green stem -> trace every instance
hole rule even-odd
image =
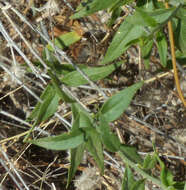
[[[155,184],[159,186],[160,187],[162,187],[162,189],[166,189],[166,188],[161,182],[161,181],[156,178],[151,176],[143,170],[138,167],[137,164],[128,159],[120,150],[118,153],[119,155],[125,163],[126,163],[138,173],[140,174],[145,178],[151,181]]]

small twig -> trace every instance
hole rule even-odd
[[[23,188],[21,187],[19,183],[11,172],[9,168],[7,167],[5,162],[1,159],[0,158],[0,163],[4,168],[7,172],[8,174],[12,179],[15,183],[19,189],[19,190],[23,190]],[[0,190],[1,188],[1,187],[0,185]],[[1,185],[2,181],[0,184]]]
[[[164,137],[169,139],[173,141],[171,142],[173,142],[184,149],[186,148],[186,146],[183,145],[176,141],[176,139],[169,135],[167,135],[163,132],[158,129],[155,129],[154,127],[147,123],[134,116],[131,115],[127,117],[129,117],[129,118],[141,124],[142,124],[156,133],[161,135],[164,136]]]
[[[4,115],[14,120],[24,124],[25,125],[31,127],[32,125],[25,121],[7,112],[2,110],[0,110],[0,114]],[[37,127],[34,129],[44,134],[45,135],[50,136],[50,133],[47,132]]]
[[[9,44],[9,45],[14,47],[14,48],[21,56],[29,66],[35,75],[39,78],[40,78],[43,83],[46,84],[45,80],[41,77],[39,73],[35,67],[31,62],[26,56],[20,49],[17,45],[11,38],[5,29],[1,21],[0,22],[0,31]]]
[[[107,99],[107,95],[93,82],[89,79],[89,78],[77,65],[72,62],[70,58],[66,55],[66,53],[59,48],[55,46],[54,48],[54,44],[44,35],[35,27],[31,25],[24,16],[19,13],[20,12],[15,9],[16,8],[11,7],[11,10],[20,17],[20,19],[28,25],[32,30],[36,32],[50,45],[51,45],[53,49],[56,49],[56,52],[61,56],[70,64],[80,73],[83,77],[84,78],[88,81],[90,85],[94,88],[106,99]],[[62,62],[62,60],[59,61]]]
[[[9,16],[7,12],[4,10],[2,11],[5,16],[7,19],[11,24],[15,30],[19,35],[24,42],[27,46],[31,52],[39,61],[43,66],[45,69],[48,69],[48,67],[41,58],[38,54],[32,47],[30,44],[22,34],[18,27],[17,25],[16,27],[16,25]]]
[[[186,158],[178,156],[168,155],[159,153],[157,154],[161,157],[165,157],[173,159],[181,160],[185,161],[186,159]],[[149,153],[143,152],[137,152],[141,155],[150,155],[148,154],[152,155],[153,153],[154,152]]]
[[[12,73],[6,68],[5,64],[4,64],[0,62],[0,67],[2,67],[11,77],[13,74],[13,77],[16,81],[18,84],[22,85],[25,90],[30,94],[37,100],[41,103],[44,102],[33,92],[24,84]],[[67,129],[69,129],[69,126],[71,129],[71,124],[63,118],[57,113],[54,113],[55,116],[59,118]]]
[[[7,155],[1,147],[0,145],[0,150],[6,160],[9,164],[10,167],[14,172],[18,178],[25,188],[27,190],[29,190],[28,186],[26,184],[16,169],[10,160]],[[16,181],[15,181],[18,186],[20,189],[20,190],[24,189],[19,186],[21,185],[18,185]],[[14,178],[11,178],[14,180],[15,179],[11,174],[10,172],[9,174],[10,176]],[[3,161],[1,160],[0,160],[1,162]],[[9,170],[10,169],[6,170],[9,171]],[[6,167],[6,164],[5,165]]]
[[[0,98],[0,101],[7,97],[8,96],[14,93],[23,87],[22,85],[13,90],[8,93]]]

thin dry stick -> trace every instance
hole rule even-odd
[[[186,102],[182,93],[182,91],[180,87],[179,76],[178,78],[178,73],[176,65],[176,59],[174,45],[174,39],[172,27],[171,21],[168,21],[168,27],[169,37],[171,49],[172,61],[172,62],[174,73],[175,82],[178,93],[179,96],[185,107],[186,107]],[[169,5],[166,1],[165,4],[166,9],[170,8],[169,7]]]
[[[78,71],[89,83],[92,87],[96,89],[105,99],[107,99],[107,95],[92,81],[89,78],[77,65],[73,63],[69,57],[67,56],[65,52],[64,52],[59,48],[55,46],[54,45],[50,40],[45,37],[47,36],[45,36],[34,26],[28,22],[26,18],[13,7],[12,6],[10,7],[13,12],[16,13],[19,18],[25,23],[34,31],[40,35],[46,42],[52,46],[52,48],[56,49],[56,52],[62,57]],[[62,62],[62,61],[63,60],[59,61]]]
[[[7,166],[5,162],[1,159],[0,158],[0,163],[4,168],[7,172],[11,178],[15,183],[19,189],[19,190],[23,190],[23,188],[22,188],[17,180],[11,172],[9,168]],[[0,183],[0,188],[1,190],[1,185],[4,181],[5,178],[3,178],[3,179]]]
[[[0,146],[0,150],[2,154],[6,160],[9,165],[9,166],[16,175],[20,182],[22,183],[26,190],[29,190],[28,186],[26,184],[21,176],[17,170],[14,166],[13,164],[6,153],[6,151],[5,153],[1,147]],[[20,190],[24,189],[20,187],[19,187]],[[12,178],[14,176],[11,176],[10,172],[9,174]],[[8,170],[7,171],[8,173]]]

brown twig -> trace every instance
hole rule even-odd
[[[171,49],[172,61],[173,68],[174,72],[174,77],[177,90],[178,94],[180,98],[180,99],[186,108],[186,102],[182,93],[182,91],[180,87],[179,76],[178,78],[178,73],[176,65],[176,59],[174,45],[174,38],[173,34],[172,25],[171,21],[168,21],[168,27],[169,37]],[[167,10],[169,7],[169,6],[168,2],[165,2],[165,6]]]

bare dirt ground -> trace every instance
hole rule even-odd
[[[10,0],[6,6],[5,1],[0,1],[1,9],[0,23],[17,46],[24,55],[19,52],[7,39],[0,31],[0,162],[0,189],[4,190],[25,189],[55,189],[59,190],[64,189],[67,181],[67,173],[69,165],[68,152],[64,151],[54,151],[48,150],[29,144],[23,143],[23,138],[30,127],[25,120],[33,109],[37,102],[35,95],[39,97],[49,80],[45,75],[45,69],[32,64],[39,60],[28,47],[26,43],[27,41],[37,53],[39,57],[42,57],[42,51],[46,44],[38,33],[36,32],[19,17],[14,10],[16,10],[24,16],[30,24],[47,35],[52,38],[73,30],[83,37],[81,40],[64,50],[69,58],[76,64],[86,64],[90,66],[95,66],[103,57],[115,32],[121,22],[120,18],[112,28],[108,28],[105,23],[109,16],[104,11],[85,18],[73,21],[69,19],[80,2],[79,0],[57,1],[48,7],[48,1],[35,0],[31,1],[21,0]],[[152,140],[155,140],[156,147],[159,152],[162,159],[166,165],[172,172],[178,181],[186,180],[186,111],[179,99],[175,88],[173,75],[171,71],[165,70],[158,72],[161,68],[156,50],[153,50],[153,55],[151,59],[151,66],[149,70],[145,70],[140,57],[140,49],[136,46],[132,46],[125,54],[120,57],[125,63],[108,77],[96,83],[100,88],[107,89],[106,91],[108,96],[142,79],[146,81],[143,87],[136,95],[127,111],[113,124],[113,129],[120,138],[123,143],[136,147],[143,158],[148,153],[153,153]],[[100,177],[94,161],[89,154],[85,154],[84,161],[78,169],[75,180],[73,181],[68,189],[83,189],[81,182],[83,181],[82,172],[88,180],[83,183],[97,182],[91,189],[119,189],[121,185],[121,181],[123,173],[123,164],[117,155],[109,153],[105,153],[105,164],[106,168],[104,176]],[[98,111],[99,106],[104,102],[104,98],[100,96],[96,90],[88,86],[84,86],[76,88],[69,88],[78,99],[85,105],[94,112]],[[40,128],[33,133],[33,137],[49,134],[55,135],[67,130],[65,126],[58,117],[55,116],[46,122],[41,124]],[[58,109],[58,114],[64,117],[67,121],[71,121],[71,115],[67,114],[70,110],[68,106],[61,104]],[[180,73],[182,87],[186,96],[186,88],[185,73],[184,67]],[[38,69],[40,78],[32,72],[31,66],[26,66],[29,63]],[[15,24],[25,39],[24,41],[15,29],[11,22]],[[147,189],[158,189],[148,182]],[[17,79],[11,77],[9,73],[15,73]],[[159,170],[158,166],[154,170],[154,174],[158,174]],[[163,74],[164,76],[156,77]]]

